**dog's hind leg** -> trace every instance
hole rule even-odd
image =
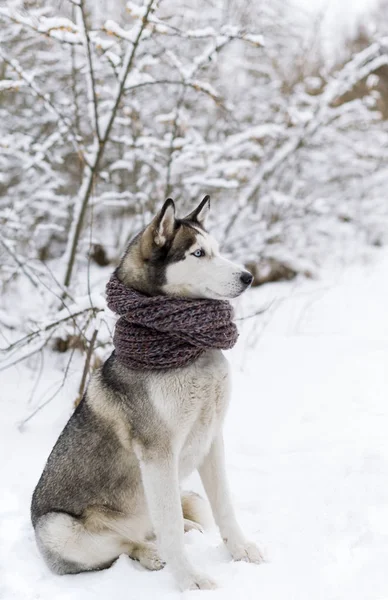
[[[203,533],[206,526],[209,522],[209,511],[203,498],[198,493],[185,491],[181,495],[181,502],[184,521],[184,531],[188,532],[192,530],[196,530]]]
[[[125,531],[121,532],[108,528],[90,528],[80,520],[65,513],[59,513],[51,512],[41,517],[36,524],[35,531],[38,546],[47,563],[51,570],[58,574],[72,574],[84,571],[105,569],[110,566],[121,554],[125,553],[133,559],[139,561],[141,565],[150,570],[158,570],[164,568],[164,563],[159,557],[156,545],[151,542],[132,542],[125,535]]]
[[[47,563],[51,570],[58,574],[67,574],[78,573],[83,571],[104,569],[108,567],[118,558],[120,554],[128,551],[132,546],[120,538],[116,533],[106,530],[95,532],[88,530],[80,520],[65,513],[57,512],[51,512],[39,518],[34,529],[38,546]]]

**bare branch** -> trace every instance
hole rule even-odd
[[[179,97],[175,111],[175,113],[172,130],[169,151],[167,166],[166,171],[166,177],[165,198],[169,197],[170,193],[170,184],[171,174],[172,160],[174,147],[174,143],[178,133],[178,126],[179,122],[180,110],[184,99],[185,87],[181,93]]]
[[[230,111],[230,107],[225,105],[221,96],[216,93],[212,88],[204,83],[198,81],[161,79],[159,80],[151,80],[129,85],[125,89],[125,93],[131,92],[141,88],[156,85],[174,85],[181,86],[185,88],[191,88],[198,92],[200,92],[210,97],[215,103],[226,111]]]
[[[89,343],[83,371],[78,391],[77,398],[75,404],[78,405],[82,398],[84,393],[88,374],[89,373],[91,360],[93,354],[96,341],[99,329],[97,327],[93,333],[91,339]]]
[[[0,55],[3,60],[12,67],[15,71],[33,92],[35,96],[42,100],[48,110],[56,115],[60,123],[64,129],[73,145],[74,148],[77,152],[82,160],[87,163],[84,153],[84,149],[80,145],[75,135],[72,131],[72,124],[67,118],[63,116],[57,108],[52,102],[47,94],[42,93],[36,85],[31,77],[26,74],[20,65],[17,60],[8,57],[0,47]]]
[[[100,136],[98,116],[98,106],[97,102],[95,78],[92,58],[90,40],[86,20],[84,5],[84,0],[79,0],[78,11],[80,15],[81,31],[84,46],[87,59],[88,68],[87,69],[88,91],[89,101],[92,106],[94,121],[94,132],[99,143],[100,141]]]
[[[242,321],[256,317],[261,315],[268,311],[271,307],[274,304],[275,300],[272,300],[272,301],[262,308],[248,315],[236,318],[235,320],[238,321]]]
[[[7,8],[0,8],[0,18],[2,17],[7,19],[12,22],[27,28],[40,35],[55,41],[73,46],[82,45],[82,40],[77,38],[78,33],[74,24],[67,19],[62,19],[60,26],[51,27],[47,25],[48,18],[45,25],[43,21],[29,19],[26,14],[18,11]]]
[[[145,15],[133,45],[129,46],[119,75],[119,83],[112,109],[107,124],[100,140],[99,146],[96,152],[91,166],[87,168],[83,183],[76,201],[75,212],[65,255],[67,265],[64,280],[64,286],[67,288],[70,284],[72,276],[78,244],[82,229],[85,215],[93,187],[94,178],[97,173],[113,124],[115,120],[118,108],[124,92],[127,77],[132,67],[136,52],[147,23],[148,16],[153,6],[154,0],[149,0],[146,9]]]
[[[340,73],[329,82],[327,88],[307,122],[296,131],[291,129],[290,137],[279,148],[274,151],[272,158],[265,163],[246,190],[241,200],[241,206],[245,206],[258,195],[262,183],[274,175],[282,164],[301,147],[305,144],[306,139],[310,138],[324,125],[332,118],[329,109],[335,100],[353,88],[355,84],[380,67],[388,64],[388,49],[383,41],[379,44],[375,44],[355,56],[351,62],[346,64]],[[358,63],[356,70],[353,63]]]
[[[33,273],[30,273],[29,269],[10,247],[8,243],[4,239],[0,239],[0,242],[13,259],[35,288],[39,288],[39,283],[35,277]]]
[[[73,348],[70,357],[65,370],[63,376],[61,383],[54,393],[34,410],[32,412],[29,416],[22,420],[18,425],[19,431],[23,431],[25,425],[54,399],[58,394],[64,386],[66,382],[69,370],[75,351]]]
[[[19,349],[19,348],[32,342],[35,338],[39,337],[46,332],[50,331],[55,328],[71,320],[75,321],[79,316],[91,312],[89,313],[95,314],[103,310],[95,307],[88,307],[83,309],[67,315],[63,317],[58,318],[42,326],[19,339],[11,344],[7,347],[2,350],[2,352],[7,353],[15,349]],[[48,343],[46,339],[45,344]]]

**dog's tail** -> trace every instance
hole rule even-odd
[[[211,517],[209,507],[206,501],[197,493],[190,491],[184,491],[181,495],[181,501],[184,520],[184,526],[185,532],[195,529],[201,531],[201,532],[209,527],[211,522]]]

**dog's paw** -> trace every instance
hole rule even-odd
[[[204,531],[201,525],[198,523],[189,519],[184,519],[184,532],[186,533],[192,530],[196,530],[200,532],[200,533],[204,533]]]
[[[179,584],[181,591],[190,590],[199,590],[197,589],[206,590],[212,590],[217,588],[217,584],[209,577],[206,574],[195,572],[191,573],[187,573],[184,577],[180,579]]]
[[[166,563],[161,559],[156,549],[148,547],[139,554],[138,559],[141,565],[145,568],[149,570],[159,570],[163,569]]]
[[[243,561],[258,564],[265,562],[264,555],[256,545],[255,543],[249,542],[241,542],[237,543],[227,543],[227,547],[231,554],[234,561]]]

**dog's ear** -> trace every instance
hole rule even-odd
[[[208,216],[210,209],[210,196],[206,195],[201,202],[197,208],[191,213],[184,218],[187,220],[199,223],[201,226],[205,226],[206,220]]]
[[[175,225],[175,206],[174,201],[170,198],[168,198],[160,211],[153,220],[154,234],[154,242],[156,245],[161,247],[165,245],[168,240],[173,236]]]
[[[174,201],[170,198],[168,198],[163,205],[159,213],[154,218],[150,224],[145,230],[142,236],[141,247],[143,257],[148,258],[152,255],[152,250],[155,245],[161,248],[172,238],[175,226],[175,206]]]

